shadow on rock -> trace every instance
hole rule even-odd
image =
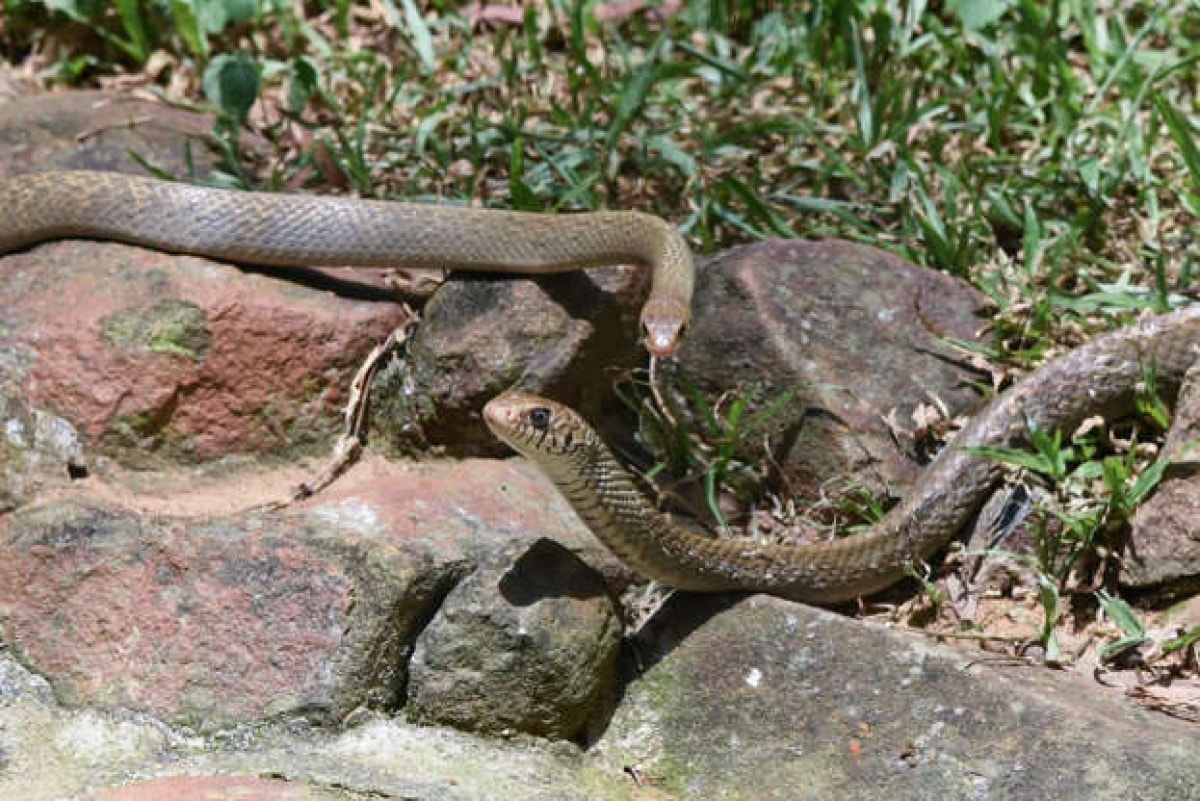
[[[561,598],[589,599],[609,594],[602,577],[585,564],[571,551],[555,540],[542,538],[533,542],[529,547],[501,577],[499,583],[500,594],[508,603],[518,607],[525,607],[546,599]]]

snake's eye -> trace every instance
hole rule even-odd
[[[531,425],[536,429],[540,431],[546,431],[549,427],[551,417],[551,413],[549,409],[544,407],[538,407],[529,411],[528,418]]]

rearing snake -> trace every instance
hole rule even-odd
[[[1002,476],[998,462],[968,450],[974,446],[1010,446],[1020,443],[1031,429],[1072,429],[1089,414],[1119,411],[1132,403],[1148,370],[1153,368],[1157,387],[1165,395],[1177,393],[1184,379],[1200,381],[1200,306],[1193,306],[1105,335],[1048,363],[996,398],[940,453],[902,503],[866,531],[840,540],[799,546],[760,543],[747,539],[712,539],[675,525],[651,506],[592,429],[571,408],[515,390],[495,398],[484,408],[484,419],[495,434],[540,467],[604,544],[625,562],[651,578],[678,589],[708,591],[739,590],[760,591],[799,601],[828,604],[848,600],[885,588],[904,576],[908,567],[943,546],[969,521]]]
[[[992,402],[935,460],[906,499],[867,531],[838,541],[800,547],[706,538],[674,525],[650,506],[592,429],[568,407],[516,391],[504,394],[486,405],[483,416],[494,433],[539,466],[615,555],[650,577],[682,590],[759,590],[807,602],[831,603],[873,592],[901,579],[910,564],[940,548],[969,520],[1000,476],[997,463],[967,451],[972,446],[1008,446],[1021,442],[1031,428],[1070,428],[1088,415],[1129,406],[1151,366],[1164,393],[1177,391],[1187,372],[1200,373],[1200,305],[1144,321],[1097,339],[1034,372]],[[640,316],[647,348],[655,356],[673,355],[688,321],[695,274],[691,253],[676,231],[656,216],[629,212],[542,215],[430,205],[225,191],[108,173],[52,172],[0,179],[0,253],[65,237],[115,239],[160,249],[249,263],[286,266],[428,266],[540,274],[628,262],[646,265],[652,270],[651,292]]]

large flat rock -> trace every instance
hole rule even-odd
[[[864,800],[992,798],[1035,799],[1195,799],[1200,782],[1200,733],[1195,726],[1138,709],[1096,685],[1034,667],[1013,667],[943,647],[932,640],[758,595],[726,607],[731,598],[679,599],[671,627],[645,632],[640,652],[654,666],[626,687],[624,699],[594,752],[612,771],[633,768],[675,799],[793,801],[847,797]]]

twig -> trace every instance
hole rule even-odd
[[[404,345],[412,335],[419,318],[417,314],[406,307],[409,317],[408,322],[393,331],[367,355],[351,383],[350,394],[344,413],[345,431],[334,445],[333,452],[318,471],[308,480],[297,486],[287,498],[266,504],[263,508],[267,510],[277,510],[299,501],[311,497],[329,486],[358,460],[366,443],[369,393],[370,384],[384,358],[394,350]]]

